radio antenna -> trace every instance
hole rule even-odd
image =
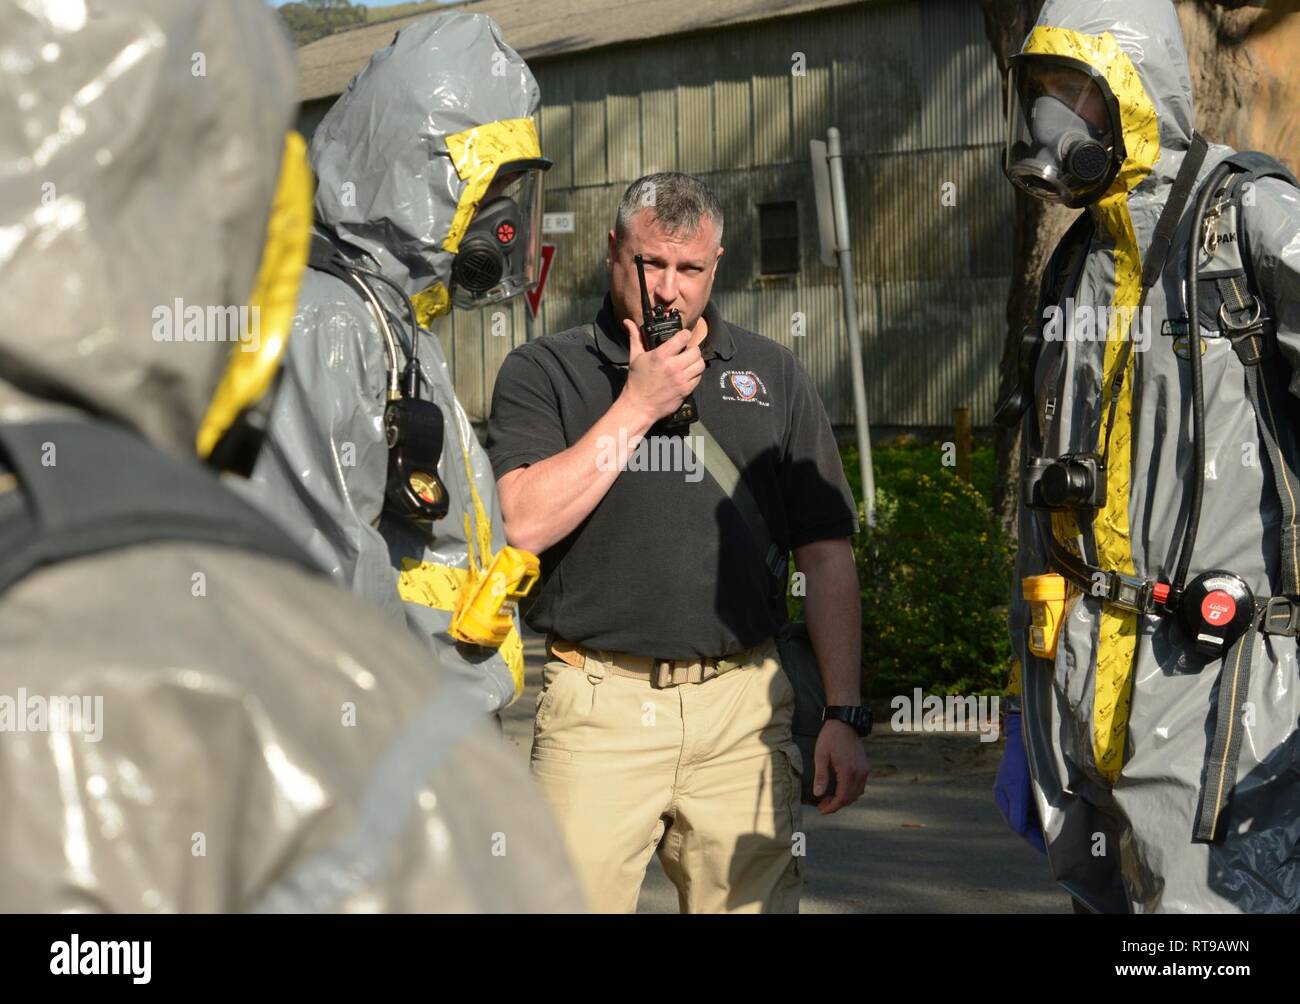
[[[634,258],[638,274],[643,315],[642,326],[649,323],[654,315],[650,300],[644,272],[644,263],[642,255],[636,254]]]

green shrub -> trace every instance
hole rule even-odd
[[[903,435],[888,445],[873,447],[873,465],[877,489],[893,484],[906,472],[933,474],[937,472],[955,476],[955,469],[944,465],[948,455],[941,444],[923,443]],[[990,446],[973,449],[971,461],[973,485],[984,498],[987,505],[991,507],[994,478],[995,452]],[[856,442],[840,447],[842,463],[855,498],[861,499],[860,472]]]
[[[854,543],[862,598],[862,634],[865,693],[877,699],[911,691],[917,687],[934,694],[1000,692],[1005,681],[1008,649],[1005,614],[1011,578],[1011,551],[1000,525],[989,509],[988,496],[941,464],[941,447],[906,444],[874,450],[877,526],[863,529]],[[976,450],[972,464],[975,481],[991,491],[993,468],[992,449]],[[856,486],[858,470],[855,448],[843,450],[846,473]]]

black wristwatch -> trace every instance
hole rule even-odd
[[[873,724],[873,715],[871,709],[865,706],[827,706],[824,710],[822,720],[838,720],[850,725],[862,738],[870,734]]]

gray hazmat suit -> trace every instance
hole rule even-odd
[[[41,567],[0,595],[0,911],[532,911],[577,909],[581,904],[545,808],[464,689],[406,634],[328,578],[246,551],[176,541],[123,548]],[[196,436],[219,381],[242,349],[210,339],[160,338],[156,319],[179,299],[190,305],[242,304],[269,261],[268,219],[296,88],[292,53],[270,10],[258,0],[105,0],[60,4],[0,1],[0,411],[5,426],[51,418],[114,423],[195,464]],[[101,702],[93,731],[43,730],[26,710],[31,699],[74,695]],[[299,144],[303,228],[309,223],[309,179]]]
[[[1300,696],[1294,637],[1256,636],[1238,768],[1222,839],[1217,844],[1192,840],[1218,686],[1220,662],[1204,663],[1170,617],[1130,613],[1071,589],[1054,663],[1034,657],[1025,646],[1029,615],[1020,577],[1048,572],[1046,533],[1054,533],[1102,567],[1154,580],[1172,575],[1192,493],[1191,364],[1161,332],[1165,321],[1184,317],[1182,289],[1192,239],[1189,207],[1138,327],[1128,327],[1134,347],[1117,409],[1105,508],[1065,518],[1022,510],[1012,625],[1012,646],[1023,667],[1024,732],[1053,874],[1069,892],[1095,910],[1123,912],[1296,911],[1300,906]],[[1120,338],[1128,322],[1101,318],[1095,309],[1136,306],[1142,261],[1193,134],[1192,91],[1178,18],[1168,0],[1050,0],[1024,49],[1082,60],[1105,74],[1118,96],[1127,158],[1108,193],[1090,207],[1096,227],[1061,338],[1045,343],[1035,376],[1035,404],[1025,420],[1025,454],[1035,458],[1102,449],[1103,389],[1118,366]],[[1279,593],[1281,512],[1241,363],[1227,340],[1202,327],[1207,456],[1204,502],[1190,576],[1211,569],[1231,569],[1261,598]],[[1257,286],[1276,319],[1280,356],[1265,367],[1290,366],[1289,392],[1300,395],[1300,196],[1286,183],[1265,178],[1243,208]],[[1202,181],[1231,150],[1213,144],[1198,176]],[[1283,447],[1296,460],[1291,429]]]
[[[505,707],[522,692],[522,645],[517,628],[500,650],[457,643],[450,635],[449,569],[465,570],[470,546],[483,566],[506,542],[490,465],[458,400],[439,341],[422,328],[417,349],[424,379],[420,394],[441,407],[446,431],[439,471],[449,497],[449,514],[426,531],[383,512],[388,458],[383,422],[388,359],[379,327],[361,293],[336,276],[310,269],[304,278],[282,383],[269,422],[268,443],[247,486],[251,498],[273,515],[340,582],[378,606],[392,623],[408,623],[444,666],[473,684],[485,713]],[[503,42],[495,22],[484,16],[446,12],[403,28],[389,46],[375,53],[320,123],[311,143],[311,161],[319,180],[315,206],[318,225],[346,260],[384,274],[413,298],[422,324],[449,309],[452,227],[466,223],[497,165],[539,153],[531,120],[540,91],[525,63]],[[375,284],[395,326],[409,327],[404,307],[387,287]],[[468,136],[474,140],[458,147],[447,138]]]

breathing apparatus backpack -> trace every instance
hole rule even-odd
[[[1030,608],[1029,651],[1041,659],[1054,660],[1067,597],[1066,582],[1121,609],[1176,618],[1184,636],[1207,661],[1220,661],[1215,728],[1208,748],[1194,840],[1207,843],[1221,838],[1241,741],[1240,721],[1256,633],[1300,637],[1300,541],[1296,525],[1300,485],[1296,436],[1300,407],[1288,392],[1289,370],[1277,347],[1275,320],[1254,275],[1244,210],[1253,203],[1254,185],[1269,177],[1300,187],[1288,168],[1263,153],[1239,151],[1217,164],[1201,186],[1194,206],[1183,297],[1194,291],[1182,318],[1166,320],[1162,333],[1191,367],[1194,457],[1190,505],[1176,568],[1169,580],[1149,580],[1096,566],[1060,543],[1045,520],[1051,510],[1096,508],[1097,482],[1085,483],[1084,455],[1027,461],[1021,481],[1038,476],[1038,492],[1025,491],[1021,503],[1038,510],[1053,572],[1026,578],[1021,589]],[[1205,476],[1205,415],[1200,342],[1209,337],[1226,337],[1244,368],[1246,389],[1268,459],[1281,512],[1281,588],[1277,596],[1257,598],[1242,577],[1227,569],[1210,569],[1187,581],[1198,529]],[[1039,297],[1039,316],[1074,292],[1092,235],[1091,220],[1086,212],[1067,232],[1048,263]],[[1207,144],[1197,135],[1156,230],[1143,271],[1143,295],[1160,274]],[[1041,322],[1027,329],[1021,340],[1017,382],[1000,401],[996,418],[1003,426],[1015,425],[1034,403],[1034,375],[1044,339]],[[1127,341],[1119,363],[1103,435],[1107,443],[1130,345]],[[1085,456],[1099,474],[1103,500],[1106,450]],[[1192,336],[1191,310],[1202,328],[1218,334]],[[1070,504],[1070,488],[1083,504]],[[1052,481],[1052,464],[1064,468]]]

